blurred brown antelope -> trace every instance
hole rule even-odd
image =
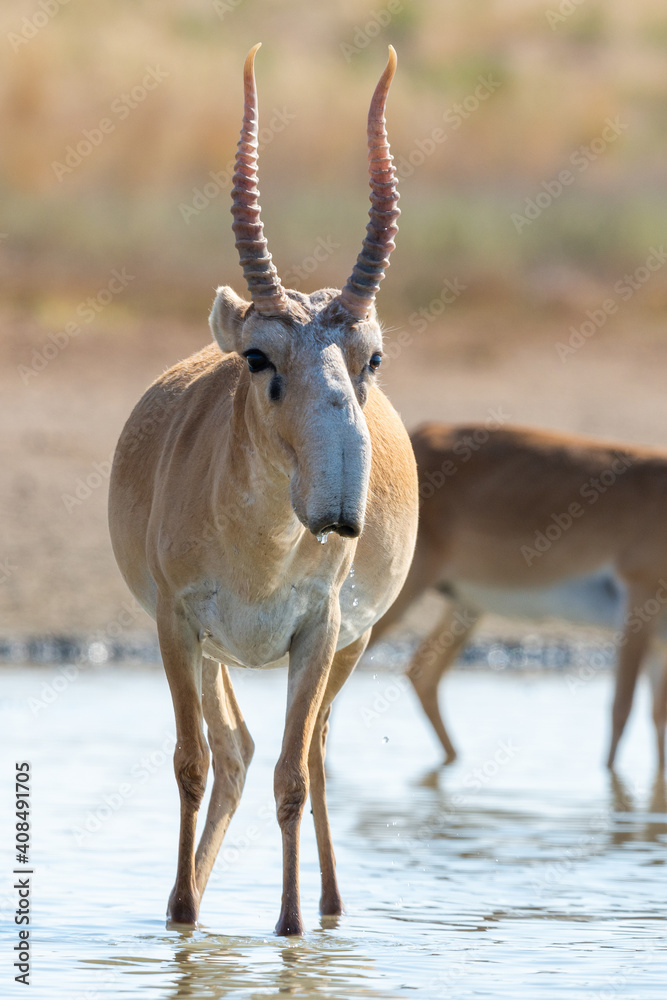
[[[483,425],[455,426],[430,423],[418,427],[411,436],[418,467],[420,502],[420,525],[412,566],[401,595],[373,631],[373,642],[428,588],[437,587],[449,598],[443,615],[417,649],[407,673],[450,763],[457,755],[443,721],[438,702],[438,683],[468,640],[477,621],[485,610],[536,618],[559,614],[571,621],[614,627],[613,644],[618,654],[608,765],[612,769],[631,707],[638,673],[653,637],[661,630],[667,603],[667,452],[657,449],[604,443],[572,435],[508,427],[489,432]],[[663,670],[653,686],[653,709],[659,769],[664,770],[667,711],[667,676]],[[614,621],[621,598],[601,591],[612,574],[626,586],[625,615],[620,625]],[[589,575],[608,567],[608,578],[590,580]]]
[[[398,214],[396,180],[386,135],[384,108],[397,60],[393,48],[372,100],[367,122],[372,210],[362,249],[344,290],[324,289],[308,295],[283,288],[269,255],[260,217],[257,181],[257,99],[254,74],[255,46],[246,59],[244,74],[245,107],[233,185],[233,227],[251,302],[242,299],[229,287],[219,287],[209,322],[216,342],[169,370],[149,388],[130,416],[117,447],[110,485],[109,527],[119,568],[137,600],[156,619],[161,650],[175,709],[177,736],[174,764],[182,805],[176,880],[168,902],[168,919],[175,924],[196,924],[201,898],[228,825],[239,802],[253,746],[231,686],[228,666],[264,667],[289,656],[287,711],[282,749],[275,772],[275,795],[283,845],[283,894],[277,934],[302,934],[298,884],[298,846],[301,815],[310,789],[322,877],[321,913],[341,913],[325,796],[324,752],[331,703],[365,648],[372,627],[396,597],[407,574],[416,536],[418,499],[415,464],[407,433],[374,379],[381,362],[382,338],[373,303],[393,246]],[[205,826],[195,855],[196,822],[206,783],[210,743],[215,777]]]

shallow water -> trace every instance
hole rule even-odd
[[[391,675],[358,673],[336,701],[328,759],[328,793],[340,882],[348,911],[336,926],[323,926],[317,914],[318,866],[312,825],[306,812],[302,835],[302,905],[307,932],[304,939],[277,939],[272,933],[280,905],[280,840],[272,803],[272,774],[282,734],[285,672],[235,672],[235,688],[257,746],[242,802],[203,900],[202,929],[187,936],[165,929],[163,916],[176,859],[178,798],[172,770],[173,718],[166,683],[160,670],[89,669],[65,684],[58,669],[25,668],[0,671],[0,874],[3,938],[0,953],[0,996],[43,998],[262,998],[286,994],[307,997],[597,998],[652,998],[663,996],[667,959],[667,807],[663,782],[656,783],[647,691],[642,686],[621,753],[620,777],[612,782],[602,766],[611,680],[607,675],[571,686],[564,675],[526,676],[457,672],[446,681],[447,714],[462,755],[457,765],[438,770],[440,754],[411,697]],[[13,799],[14,760],[32,761],[33,965],[31,992],[13,982]]]

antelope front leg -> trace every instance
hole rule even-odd
[[[167,916],[169,922],[176,924],[196,925],[201,897],[195,881],[195,835],[198,810],[204,794],[209,760],[209,753],[203,730],[201,695],[202,677],[202,659],[199,639],[192,627],[172,604],[159,600],[157,610],[158,637],[165,670],[173,701],[176,725],[176,746],[174,754],[174,767],[179,789],[181,807],[179,845],[176,880],[168,901]]]
[[[332,702],[353,670],[368,644],[370,629],[363,637],[335,654],[311,742],[308,765],[311,786],[310,791],[322,881],[322,893],[320,903],[320,914],[333,916],[341,914],[343,910],[342,902],[337,883],[335,867],[335,859],[328,817],[325,786],[325,748]]]
[[[283,848],[283,886],[281,912],[276,927],[276,934],[286,936],[303,934],[300,906],[298,878],[300,822],[309,788],[308,756],[314,729],[325,691],[335,650],[340,618],[332,613],[330,619],[316,627],[306,628],[294,637],[290,652],[286,722],[281,753],[275,769],[274,786],[278,821],[281,829]]]

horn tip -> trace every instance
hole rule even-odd
[[[254,66],[254,62],[255,56],[262,43],[260,42],[253,46],[250,50],[247,55],[244,68],[246,72],[253,70]]]
[[[390,80],[392,79],[397,67],[397,54],[393,45],[389,44],[388,47],[388,60],[386,70]]]

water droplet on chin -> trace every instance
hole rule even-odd
[[[352,602],[352,606],[355,607],[357,607],[359,603],[358,599],[355,597]]]
[[[324,544],[327,542],[328,536],[331,532],[321,532],[316,535],[316,539],[320,544]]]

